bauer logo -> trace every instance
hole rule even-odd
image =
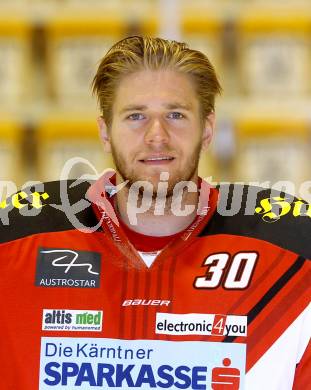
[[[51,309],[44,309],[42,319],[42,330],[47,331],[102,331],[102,323],[103,313],[102,311],[82,310]]]
[[[195,313],[187,314],[180,314],[158,313],[156,315],[156,327],[155,332],[158,334],[177,335],[199,335],[222,336],[247,336],[247,316],[226,315],[218,314],[199,314]]]
[[[35,282],[35,286],[48,287],[67,287],[98,288],[100,283],[100,254],[96,252],[86,251],[81,251],[69,249],[47,248],[39,248],[37,260],[37,264]]]

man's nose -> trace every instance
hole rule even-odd
[[[168,143],[169,139],[169,133],[167,127],[163,122],[161,119],[157,118],[152,120],[145,133],[145,142],[148,144],[157,144]]]

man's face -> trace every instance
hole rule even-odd
[[[157,71],[141,70],[122,79],[116,91],[112,114],[112,125],[108,132],[103,118],[99,120],[101,135],[106,151],[111,151],[118,172],[122,180],[129,180],[129,186],[137,181],[149,181],[153,186],[153,192],[156,194],[161,172],[169,172],[169,186],[168,193],[171,193],[176,183],[189,180],[196,181],[199,158],[201,149],[207,147],[211,139],[214,122],[214,117],[212,113],[203,123],[200,113],[199,101],[192,82],[188,76],[171,70],[161,70]]]

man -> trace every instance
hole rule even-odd
[[[100,103],[101,115],[98,121],[104,149],[113,155],[117,173],[107,172],[92,185],[78,181],[65,183],[59,182],[47,183],[42,191],[16,195],[14,201],[16,206],[10,213],[10,224],[2,226],[1,243],[1,383],[5,389],[76,389],[108,388],[243,389],[307,389],[310,384],[310,325],[309,296],[311,247],[309,238],[310,224],[307,207],[302,201],[275,194],[266,190],[243,188],[241,208],[233,217],[227,217],[222,206],[224,189],[217,190],[198,177],[199,154],[210,144],[215,124],[214,100],[220,86],[212,66],[205,56],[181,43],[155,38],[129,37],[115,44],[101,61],[93,84]],[[43,203],[41,213],[27,218],[19,212],[26,207],[27,196]],[[289,211],[292,206],[306,211],[304,216],[294,218]],[[69,217],[73,209],[80,226],[73,226]],[[242,187],[231,186],[232,203]],[[86,192],[89,207],[79,208]]]

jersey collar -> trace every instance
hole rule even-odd
[[[111,201],[116,192],[115,171],[112,170],[107,172],[102,176],[91,186],[87,192],[87,198],[91,201],[93,210],[105,233],[105,237],[118,249],[118,251],[130,261],[132,266],[139,267],[145,267],[145,265],[136,249],[129,240],[116,214]],[[158,263],[163,262],[160,260],[169,256],[173,256],[182,251],[185,247],[190,245],[208,223],[216,210],[218,198],[218,191],[203,179],[199,178],[200,193],[199,196],[199,205],[197,215],[193,222],[187,227],[183,233],[175,238],[166,246],[162,250],[158,255],[156,260],[153,265],[154,266]]]

